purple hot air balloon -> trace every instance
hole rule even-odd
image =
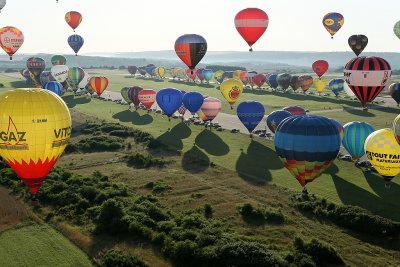
[[[139,92],[143,90],[143,88],[138,86],[133,86],[135,87],[130,87],[128,91],[128,96],[130,100],[131,100],[134,105],[135,108],[137,109],[140,103],[139,96]]]

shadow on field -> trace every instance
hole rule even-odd
[[[327,172],[331,175],[336,188],[337,193],[343,204],[348,205],[352,205],[361,207],[372,212],[372,213],[398,221],[400,220],[400,214],[392,211],[394,210],[398,210],[398,206],[394,205],[392,201],[387,201],[348,181],[344,179],[337,175],[338,171],[338,167],[336,165],[332,165]],[[383,180],[381,186],[385,190]]]
[[[358,116],[365,117],[375,117],[376,115],[366,110],[356,109],[348,108],[344,108],[343,110],[348,113]]]
[[[135,78],[135,76],[133,75],[128,75],[124,76],[124,78]]]
[[[185,139],[191,136],[191,129],[185,124],[181,122],[181,123],[176,124],[174,127],[158,137],[157,140],[166,145],[176,150],[182,150],[183,148],[183,144],[182,139]]]
[[[14,81],[10,82],[11,87],[14,88],[22,88],[31,87],[35,87],[35,85],[34,84],[27,81],[21,80],[17,81]]]
[[[133,112],[128,109],[117,113],[112,116],[115,119],[117,119],[122,122],[130,122],[134,124],[135,125],[145,125],[149,124],[153,122],[153,118],[152,116],[148,114],[140,115],[137,111],[133,111]]]
[[[377,195],[379,195],[382,199],[393,200],[393,201],[400,196],[400,186],[392,181],[390,188],[385,188],[385,183],[383,178],[377,174],[373,173],[363,172],[364,176],[367,182]],[[393,179],[396,180],[396,178]]]
[[[187,86],[197,86],[199,85],[194,82],[181,81],[175,80],[170,80],[167,82],[179,84],[183,84]]]
[[[204,83],[200,83],[202,84],[198,84],[198,87],[207,88],[214,88],[215,86],[210,84]]]
[[[197,146],[203,149],[208,153],[215,156],[222,156],[227,154],[230,150],[229,146],[216,134],[210,130],[204,129],[203,131],[196,136],[195,143]]]
[[[270,171],[271,170],[275,170],[283,168],[283,164],[282,163],[273,150],[267,147],[256,141],[252,140],[248,148],[246,153],[242,151],[236,163],[236,171],[241,178],[248,182],[252,184],[258,185],[262,185],[269,181],[273,180]]]
[[[74,95],[66,95],[68,96],[63,96],[62,98],[65,102],[67,104],[68,108],[72,108],[76,106],[76,105],[85,104],[89,103],[91,100],[91,98],[85,97],[74,97]]]
[[[206,171],[207,169],[210,165],[210,160],[208,156],[195,145],[193,145],[193,146],[190,150],[186,151],[183,155],[181,164],[183,169],[191,173],[200,173]]]

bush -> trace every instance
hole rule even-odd
[[[204,216],[207,218],[212,218],[213,214],[213,210],[211,205],[209,204],[205,204],[204,207]]]
[[[124,223],[122,219],[125,214],[124,208],[123,208],[122,204],[118,202],[114,199],[107,199],[101,206],[100,213],[97,222],[96,228],[97,232],[107,232],[112,234],[125,232],[127,228],[126,224]]]
[[[144,155],[140,153],[135,153],[137,154],[127,156],[128,164],[137,168],[148,168],[154,166],[162,168],[163,167],[167,164],[167,160],[157,158],[153,158],[153,156],[149,155]]]
[[[249,203],[247,203],[239,207],[239,211],[242,216],[242,217],[246,222],[261,225],[261,224],[270,223],[282,224],[285,220],[285,218],[281,211],[276,209],[268,208],[255,208]]]
[[[103,259],[103,266],[108,267],[145,267],[149,266],[145,264],[142,260],[137,257],[133,255],[129,255],[125,254],[121,251],[117,250],[108,250]]]

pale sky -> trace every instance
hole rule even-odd
[[[270,22],[267,31],[253,47],[256,50],[275,51],[279,50],[292,51],[351,51],[347,43],[348,37],[353,34],[364,34],[368,36],[369,43],[365,51],[394,52],[400,51],[400,40],[393,34],[393,26],[400,18],[400,0],[228,0],[87,0],[59,0],[58,5],[55,0],[8,0],[0,15],[0,26],[15,26],[24,32],[25,41],[19,53],[73,53],[67,43],[67,37],[74,33],[64,20],[65,13],[72,10],[79,11],[83,16],[83,21],[75,32],[85,38],[85,43],[79,53],[83,54],[93,52],[123,52],[165,50],[173,49],[176,38],[182,34],[193,33],[202,35],[207,41],[209,51],[247,51],[248,47],[234,27],[234,18],[237,12],[248,7],[256,7],[262,9],[268,14]],[[340,12],[345,18],[344,25],[332,41],[322,24],[322,17],[329,12]]]

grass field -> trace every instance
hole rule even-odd
[[[92,266],[91,262],[86,255],[62,235],[47,225],[32,225],[13,229],[0,233],[0,266],[14,267],[43,266],[70,266]]]

